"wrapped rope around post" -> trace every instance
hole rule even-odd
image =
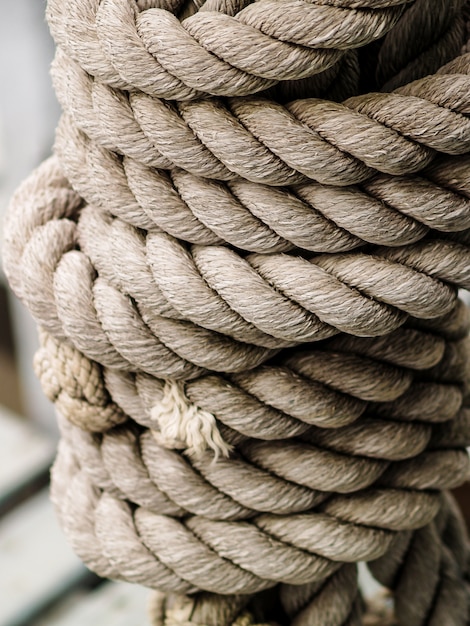
[[[469,88],[468,3],[389,0],[209,0],[205,3],[151,0],[48,0],[48,19],[58,47],[52,75],[64,113],[58,128],[54,154],[16,191],[5,227],[4,266],[11,285],[39,323],[41,344],[34,364],[45,393],[57,407],[62,437],[52,475],[52,496],[63,530],[82,561],[102,576],[127,580],[154,589],[150,613],[153,626],[438,626],[466,626],[468,619],[468,543],[463,523],[448,491],[468,479],[470,438],[468,312],[457,292],[470,288]],[[356,564],[362,560],[390,592],[388,607],[367,606],[358,583]]]

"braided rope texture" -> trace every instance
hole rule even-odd
[[[51,76],[64,113],[57,130],[54,154],[26,180],[13,197],[5,226],[4,265],[11,286],[38,322],[40,342],[34,365],[46,395],[56,405],[62,437],[52,475],[52,498],[67,539],[84,562],[100,575],[154,588],[149,610],[152,626],[469,626],[469,550],[464,523],[449,491],[470,477],[469,316],[458,289],[470,289],[470,103],[469,4],[456,0],[48,0],[47,17],[57,48]],[[358,580],[357,563],[362,561],[387,592],[379,603],[365,601]]]

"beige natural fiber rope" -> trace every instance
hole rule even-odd
[[[470,412],[470,316],[458,290],[470,288],[470,104],[469,3],[463,0],[48,0],[47,16],[58,47],[51,74],[63,111],[52,156],[33,172],[13,196],[5,228],[4,265],[10,284],[39,324],[40,343],[34,366],[46,395],[57,407],[61,438],[50,490],[62,528],[79,558],[100,575],[153,588],[149,613],[152,626],[468,626],[470,618],[469,549],[464,523],[449,491],[469,478]],[[356,569],[362,561],[385,590],[377,600],[365,598]]]
[[[207,93],[214,95],[247,95],[267,88],[280,80],[302,79],[325,70],[339,60],[344,50],[362,46],[381,37],[394,26],[406,8],[406,0],[348,2],[317,4],[297,0],[281,3],[271,0],[255,3],[241,0],[232,4],[212,2],[204,5],[201,11],[181,22],[170,13],[178,10],[178,1],[166,6],[158,1],[146,3],[151,6],[141,13],[135,3],[126,0],[112,1],[81,0],[68,6],[56,0],[48,3],[48,18],[56,42],[70,53],[91,76],[124,89],[136,89],[157,97],[185,100]]]

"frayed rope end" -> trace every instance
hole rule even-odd
[[[184,384],[178,381],[166,381],[163,390],[163,398],[151,409],[151,419],[158,424],[159,430],[153,433],[159,444],[165,447],[175,449],[186,449],[190,454],[200,455],[209,449],[214,451],[214,462],[221,456],[228,457],[232,449],[231,445],[225,442],[218,429],[215,417],[207,411],[201,409],[190,402],[185,393]]]

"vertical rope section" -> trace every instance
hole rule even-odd
[[[48,0],[47,17],[58,48],[51,73],[63,111],[53,154],[21,185],[12,199],[5,227],[4,265],[11,287],[39,324],[40,346],[33,365],[46,395],[56,406],[61,435],[50,491],[62,528],[79,557],[101,576],[129,581],[153,589],[148,612],[154,626],[468,626],[469,614],[469,549],[464,523],[450,492],[470,477],[469,314],[458,290],[470,288],[470,56],[467,51],[469,6],[464,0],[205,0]],[[384,590],[378,599],[365,598],[356,564],[363,562]]]

